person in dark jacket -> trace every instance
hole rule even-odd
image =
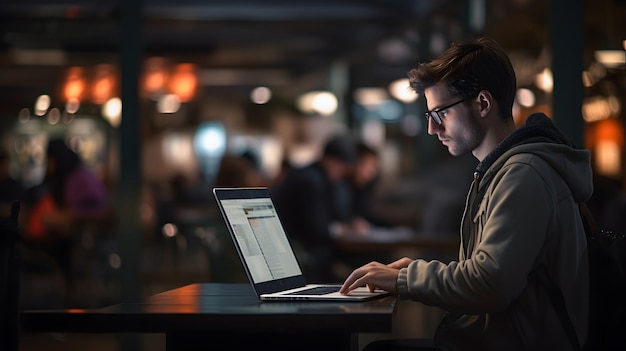
[[[355,147],[349,138],[339,134],[326,141],[322,154],[318,160],[307,166],[300,168],[291,167],[280,183],[272,189],[273,198],[286,231],[295,248],[300,263],[306,277],[312,281],[321,282],[327,282],[336,281],[337,277],[333,274],[333,264],[336,257],[330,232],[330,226],[336,219],[335,203],[333,199],[333,191],[338,182],[347,178],[356,159]]]

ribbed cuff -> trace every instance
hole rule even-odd
[[[409,291],[407,281],[407,268],[402,268],[399,273],[396,284],[397,293],[400,298],[408,298],[409,296]]]

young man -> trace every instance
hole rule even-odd
[[[486,38],[454,44],[435,60],[421,65],[409,72],[411,87],[425,96],[427,103],[428,133],[437,137],[453,156],[471,152],[479,161],[468,196],[460,230],[461,240],[458,260],[449,263],[403,258],[387,265],[373,262],[356,269],[346,278],[341,291],[348,295],[355,287],[367,285],[371,289],[382,289],[448,311],[435,333],[434,342],[440,350],[568,350],[572,347],[544,286],[536,278],[535,272],[542,266],[563,293],[566,307],[581,342],[586,339],[588,307],[588,266],[584,228],[579,214],[578,202],[588,200],[593,191],[589,151],[575,148],[543,113],[531,115],[523,127],[516,130],[512,115],[512,107],[516,90],[515,74],[509,59],[497,42]]]

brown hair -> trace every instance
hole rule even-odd
[[[498,103],[499,111],[503,118],[512,118],[512,109],[516,91],[516,77],[510,59],[501,46],[493,39],[482,37],[473,40],[463,41],[453,44],[437,58],[429,62],[420,64],[408,73],[411,88],[419,93],[423,93],[425,89],[440,82],[446,82],[450,93],[455,96],[471,97],[477,95],[482,89],[490,92]]]

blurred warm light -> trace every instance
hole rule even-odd
[[[313,100],[316,92],[309,92],[299,96],[296,102],[298,109],[304,113],[312,113],[314,112],[313,107]]]
[[[18,116],[18,121],[23,124],[28,122],[30,119],[30,112],[28,108],[22,108],[19,113]]]
[[[162,233],[165,237],[169,237],[170,238],[176,236],[178,233],[178,229],[176,225],[172,223],[166,223],[162,228]]]
[[[590,87],[594,85],[595,81],[593,78],[593,77],[589,71],[585,70],[582,74],[582,79],[584,87]]]
[[[76,114],[80,107],[80,101],[77,99],[69,99],[66,104],[65,111],[70,114]]]
[[[608,118],[595,123],[588,127],[586,137],[586,147],[593,151],[595,168],[598,173],[607,176],[620,176],[622,172],[622,152],[624,145],[624,134],[620,120],[613,118]]]
[[[85,69],[82,67],[72,67],[67,71],[63,89],[63,96],[67,102],[71,99],[77,99],[79,100],[83,99],[86,92],[87,87],[87,83],[85,75]]]
[[[621,109],[621,105],[619,99],[613,95],[608,97],[594,97],[588,98],[583,102],[582,111],[583,117],[586,122],[593,122],[603,120],[613,116],[619,115]]]
[[[167,164],[167,166],[182,166],[190,164],[193,160],[194,155],[193,152],[193,144],[191,136],[178,133],[172,133],[164,136],[162,145],[162,149],[164,160]]]
[[[59,109],[57,108],[52,108],[49,112],[47,118],[48,122],[50,125],[54,125],[58,123],[59,122],[61,118],[61,114]]]
[[[111,64],[103,64],[96,66],[91,86],[91,98],[95,104],[102,104],[117,94],[117,72],[115,66]]]
[[[102,107],[102,114],[104,118],[108,121],[111,126],[115,127],[119,127],[121,122],[122,104],[121,99],[116,97],[107,101]]]
[[[69,124],[73,122],[74,118],[75,115],[73,114],[63,113],[62,116],[62,122],[65,124]]]
[[[370,108],[374,108],[386,101],[389,98],[386,91],[381,88],[370,87],[372,88],[360,88],[356,89],[354,93],[354,97],[355,101],[359,104]]]
[[[120,255],[116,253],[113,253],[109,255],[109,264],[112,268],[117,269],[121,268],[122,262],[121,256]]]
[[[313,100],[313,109],[317,112],[323,115],[327,116],[332,114],[337,111],[338,105],[338,101],[334,94],[327,92],[319,92]]]
[[[95,119],[89,118],[80,118],[74,120],[67,130],[66,137],[67,145],[74,151],[81,156],[84,161],[89,164],[93,164],[97,159],[100,151],[104,145],[104,137],[101,133]]]
[[[536,75],[535,80],[535,85],[540,89],[547,93],[551,93],[553,89],[553,78],[552,71],[548,68],[544,68],[543,71]]]
[[[598,50],[594,52],[594,56],[595,60],[603,65],[608,68],[618,68],[622,67],[623,68],[626,63],[626,50]]]
[[[606,67],[596,61],[592,62],[587,70],[582,73],[586,76],[583,77],[583,82],[586,87],[585,79],[589,78],[589,86],[595,84],[607,76],[607,71]],[[589,77],[584,77],[587,76]]]
[[[267,172],[268,176],[273,177],[277,176],[281,170],[282,165],[282,161],[284,158],[284,148],[281,142],[277,138],[273,137],[268,137],[263,140],[261,145],[260,152],[260,157],[263,169]]]
[[[176,112],[180,109],[181,103],[179,96],[175,94],[167,94],[160,96],[157,102],[157,112],[165,114],[172,114]]]
[[[165,89],[168,78],[168,63],[164,58],[156,57],[152,57],[147,60],[144,68],[142,90],[144,98],[151,98],[162,94]]]
[[[535,95],[530,89],[524,88],[519,88],[516,94],[516,99],[519,105],[523,106],[524,107],[532,107],[535,105],[535,101],[536,101]]]
[[[291,147],[287,154],[287,159],[292,166],[297,167],[302,167],[314,162],[317,156],[316,148],[308,144],[299,144]]]
[[[40,95],[37,99],[35,103],[35,109],[34,107],[35,115],[40,116],[44,116],[50,106],[51,102],[51,99],[49,95]]]
[[[621,151],[618,144],[614,141],[610,140],[601,140],[596,146],[596,169],[601,174],[612,176],[619,176],[621,169]]]
[[[194,64],[186,63],[176,64],[169,81],[168,86],[170,92],[179,96],[181,102],[187,102],[191,100],[195,94],[198,81],[196,71],[196,67]]]
[[[623,47],[626,51],[626,40],[623,40]]]
[[[613,95],[609,95],[611,96],[607,97],[607,102],[609,106],[609,109],[613,115],[618,116],[620,115],[621,107],[621,102],[620,100],[617,96]]]
[[[263,86],[261,86],[252,90],[250,95],[250,99],[253,103],[258,104],[266,104],[270,100],[272,95],[272,91],[268,88]]]
[[[409,79],[404,77],[403,79],[399,79],[392,82],[389,86],[389,91],[391,95],[396,99],[405,103],[410,103],[414,101],[418,98],[418,94],[410,88]]]
[[[333,93],[325,91],[313,91],[301,95],[297,100],[297,105],[300,110],[306,113],[317,113],[326,116],[332,115],[338,109],[338,100]]]

